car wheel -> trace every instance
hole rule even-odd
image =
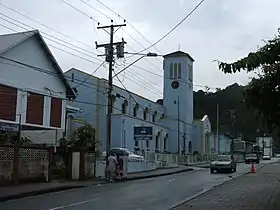
[[[233,170],[233,172],[236,172],[236,166]]]
[[[211,174],[215,172],[214,171],[213,169],[210,169],[210,172]]]

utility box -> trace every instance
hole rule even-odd
[[[116,46],[117,52],[117,57],[120,58],[124,58],[124,43],[121,43]]]

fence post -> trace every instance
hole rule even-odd
[[[48,182],[51,182],[52,180],[52,170],[53,166],[52,168],[53,164],[53,151],[54,153],[53,149],[54,151],[53,147],[51,147],[48,149],[49,153],[48,160],[49,158],[48,171]]]
[[[19,169],[18,171],[19,167],[19,146],[17,142],[16,141],[14,148],[13,166],[13,182],[14,184],[18,184],[18,173]]]
[[[80,153],[80,157],[79,172],[79,176],[80,180],[84,180],[85,178],[85,151],[81,150]]]

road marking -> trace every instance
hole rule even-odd
[[[66,205],[53,208],[47,210],[55,210],[62,209],[70,207],[75,206],[86,203],[96,201],[101,199],[102,198],[98,197],[93,199],[83,201],[70,204]]]
[[[175,181],[177,179],[172,179],[167,182],[169,183]]]

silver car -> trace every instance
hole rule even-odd
[[[235,160],[234,159],[231,155],[217,155],[214,160],[210,163],[210,172],[213,173],[214,173],[214,171],[220,172],[221,171],[231,171],[235,172],[236,170],[236,165],[237,165]]]

